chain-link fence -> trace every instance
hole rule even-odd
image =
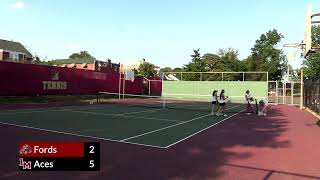
[[[287,104],[291,105],[300,106],[301,96],[301,83],[296,81],[287,82],[277,81],[269,81],[268,84],[268,99],[269,103],[278,104]]]
[[[319,114],[320,112],[320,74],[314,78],[304,80],[304,106]]]

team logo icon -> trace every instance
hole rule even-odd
[[[51,80],[59,80],[59,72],[55,70],[52,70],[51,73]]]
[[[20,150],[19,149],[19,154],[29,154],[33,152],[31,146],[27,145],[29,144],[24,144]]]

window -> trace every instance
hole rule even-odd
[[[19,54],[15,52],[10,52],[10,55],[9,56],[12,61],[17,61],[18,63],[19,59]]]

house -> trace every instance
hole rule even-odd
[[[146,59],[145,61],[145,59],[141,59],[143,60],[134,61],[130,63],[126,64],[123,64],[121,68],[123,69],[120,71],[125,72],[127,70],[138,70],[141,64],[146,63]],[[154,69],[157,73],[158,75],[161,69],[159,66],[155,65],[154,64]],[[147,63],[151,63],[149,62],[147,62]]]
[[[120,66],[120,64],[112,63],[110,59],[109,59],[106,61],[100,61],[95,59],[77,58],[75,59],[60,59],[54,60],[54,65],[59,67],[63,67],[79,69],[83,69],[96,71],[101,72],[119,72]]]
[[[134,61],[132,62],[127,64],[123,64],[122,66],[122,70],[120,71],[125,72],[127,70],[138,70],[139,66],[146,61],[143,59],[141,60]]]
[[[8,61],[24,63],[31,63],[33,58],[32,55],[21,43],[12,41],[4,40],[0,39],[0,61]]]

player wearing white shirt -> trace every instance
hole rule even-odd
[[[253,110],[251,106],[250,102],[254,100],[253,99],[250,94],[250,92],[248,89],[245,94],[245,103],[247,104],[246,109],[246,113],[249,114],[253,113]]]
[[[218,98],[218,94],[217,96],[218,91],[216,90],[214,90],[212,94],[212,109],[211,113],[212,115],[215,114],[216,110],[217,112]]]
[[[224,95],[226,94],[224,94],[225,92],[223,89],[220,94],[220,96],[218,100],[219,106],[220,106],[219,110],[220,108],[220,114],[221,112],[223,116],[227,116],[227,114],[225,114],[226,99],[229,97]],[[219,115],[218,112],[217,115]]]

